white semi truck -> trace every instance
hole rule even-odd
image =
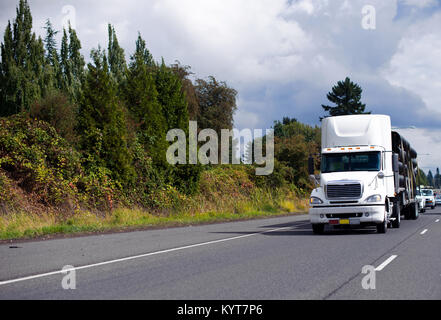
[[[320,174],[316,175],[313,155],[309,159],[309,173],[316,186],[311,194],[310,201],[309,216],[314,234],[323,234],[326,225],[338,227],[351,227],[376,226],[377,233],[385,233],[389,227],[399,228],[402,214],[407,219],[417,219],[419,212],[416,197],[416,179],[418,171],[417,153],[401,135],[392,130],[390,117],[386,115],[348,115],[324,118],[322,122],[322,141]]]

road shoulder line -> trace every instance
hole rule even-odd
[[[68,272],[74,270],[78,271],[79,270],[101,266],[121,262],[138,259],[151,256],[183,250],[198,247],[204,246],[217,243],[225,242],[239,239],[249,237],[256,235],[278,231],[280,230],[292,228],[292,226],[279,228],[238,236],[210,241],[179,247],[158,251],[143,254],[117,259],[115,259],[97,263],[75,267],[71,269],[63,270],[58,270],[50,272],[12,279],[10,280],[0,281],[0,286],[24,281],[29,280],[35,279]]]

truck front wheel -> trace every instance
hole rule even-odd
[[[385,217],[383,222],[376,225],[377,233],[385,234],[387,231],[387,218]]]
[[[398,228],[400,227],[401,217],[401,213],[399,203],[400,202],[396,201],[393,206],[393,212],[392,216],[395,218],[392,222],[392,227],[394,228]]]
[[[322,234],[324,233],[324,229],[325,225],[323,224],[312,224],[312,229],[314,234]]]
[[[410,217],[412,220],[416,220],[417,219],[419,215],[418,205],[415,201],[414,203],[410,205],[409,209],[410,213]]]

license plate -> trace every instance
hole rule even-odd
[[[340,224],[350,224],[350,220],[348,219],[340,219]]]

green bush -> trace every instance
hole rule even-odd
[[[0,203],[3,203],[10,204],[12,200],[11,197],[11,182],[6,175],[4,171],[0,169]],[[1,159],[0,162],[1,164]]]
[[[295,179],[294,174],[294,170],[290,167],[282,163],[275,159],[274,162],[274,169],[272,174],[266,176],[262,176],[252,175],[251,178],[258,187],[263,188],[279,188],[287,186],[293,184]]]
[[[248,196],[251,192],[256,187],[250,177],[253,171],[252,168],[244,165],[217,165],[203,172],[200,184],[200,191],[203,196],[213,201],[223,198],[223,196],[232,197]]]
[[[131,205],[137,205],[142,207],[159,206],[151,197],[155,190],[162,188],[166,185],[164,170],[155,166],[152,159],[144,147],[139,141],[138,137],[136,137],[131,149],[132,149],[133,166],[137,176],[134,182],[129,185],[125,188],[125,196]]]
[[[50,90],[45,98],[40,99],[30,106],[30,116],[35,119],[46,121],[53,127],[54,127],[61,136],[71,143],[77,143],[77,138],[75,132],[76,119],[77,113],[77,106],[69,101],[69,98],[61,92],[56,90]]]
[[[199,183],[201,174],[203,170],[202,165],[189,165],[191,164],[183,165],[178,164],[170,168],[168,176],[170,177],[169,180],[173,186],[183,193],[187,195],[192,195],[198,192],[199,188]]]
[[[35,193],[39,201],[45,204],[57,204],[74,191],[68,184],[75,180],[77,176],[81,174],[81,167],[80,156],[49,124],[43,121],[28,119],[26,115],[20,114],[4,119],[0,119],[0,167],[14,179],[22,189],[29,193]]]

